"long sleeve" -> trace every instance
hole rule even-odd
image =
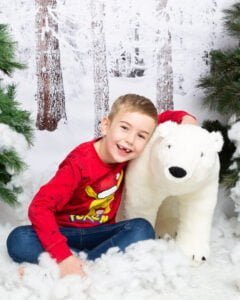
[[[81,171],[74,159],[70,156],[61,164],[56,174],[46,185],[42,186],[31,202],[29,209],[29,218],[45,250],[51,254],[51,256],[59,262],[71,255],[71,251],[67,244],[66,239],[59,231],[59,227],[56,221],[55,213],[61,210],[65,204],[69,201],[74,191],[81,181]]]
[[[187,115],[191,116],[191,117],[195,118],[194,116],[185,111],[180,111],[182,110],[176,111],[172,110],[168,110],[164,112],[159,114],[158,117],[158,124],[168,121],[173,121],[177,123],[181,123],[183,117]]]

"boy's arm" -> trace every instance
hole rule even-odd
[[[61,210],[64,205],[68,202],[81,179],[81,172],[71,159],[66,159],[61,165],[54,177],[45,185],[40,189],[33,199],[29,207],[29,218],[45,250],[54,258],[59,262],[72,255],[71,251],[67,244],[66,238],[60,233],[58,225],[55,218],[55,213]]]
[[[185,111],[180,111],[168,110],[164,112],[159,114],[158,117],[158,124],[163,123],[167,121],[173,121],[180,124],[180,123],[185,124],[197,124],[197,122],[196,118],[192,115]]]

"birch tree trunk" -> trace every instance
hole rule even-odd
[[[38,105],[38,109],[36,125],[38,129],[43,130],[45,129],[51,131],[55,130],[59,121],[63,118],[66,119],[65,104],[65,98],[62,75],[60,57],[59,41],[57,37],[58,29],[56,14],[56,10],[57,0],[35,0],[36,10],[36,36],[37,40],[36,49],[37,85],[37,93],[36,97]]]
[[[158,28],[156,34],[157,34],[156,43],[156,58],[157,72],[156,95],[156,105],[159,112],[163,110],[173,109],[173,79],[172,58],[172,54],[171,33],[169,29],[169,21],[170,19],[169,14],[167,11],[167,6],[168,0],[156,0],[157,8],[156,6]]]
[[[101,134],[99,126],[101,119],[106,116],[109,110],[109,92],[108,75],[106,59],[106,43],[103,23],[104,11],[104,5],[102,1],[92,0],[91,3],[92,27],[92,35],[93,39],[92,43],[93,47],[93,66],[94,88],[94,93],[95,101],[94,99],[95,119],[95,123],[94,127],[95,137],[97,137]]]

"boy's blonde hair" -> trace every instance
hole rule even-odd
[[[113,119],[116,115],[121,110],[128,112],[138,112],[147,115],[153,119],[156,123],[157,124],[158,115],[156,107],[154,105],[151,100],[143,96],[135,94],[127,94],[122,96],[121,96],[116,99],[111,108],[110,112],[108,116],[110,120],[114,120]]]

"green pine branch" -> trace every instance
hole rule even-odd
[[[15,96],[15,85],[9,85],[6,90],[1,89],[1,85],[0,88],[0,123],[3,123],[8,125],[13,129],[19,133],[24,135],[29,145],[33,144],[32,143],[33,137],[33,125],[32,127],[33,122],[31,119],[30,114],[27,110],[22,110],[18,107],[20,106],[18,102],[14,100]]]
[[[0,152],[0,164],[1,164],[5,167],[6,171],[9,167],[10,171],[11,169],[16,173],[18,174],[19,173],[25,169],[26,165],[19,156],[15,150],[6,150],[2,152]]]
[[[0,182],[5,183],[3,184],[7,184],[10,181],[12,176],[8,173],[4,164],[0,163]]]
[[[215,50],[210,53],[211,70],[209,75],[200,79],[198,86],[204,89],[205,97],[203,100],[203,105],[208,106],[212,111],[217,111],[222,114],[228,116],[234,114],[240,115],[240,51],[238,47],[237,49],[223,52],[219,50]]]
[[[17,195],[22,192],[22,188],[20,187],[14,187],[10,188],[8,185],[10,182],[12,178],[12,174],[7,171],[9,170],[13,170],[16,175],[25,169],[26,165],[21,159],[17,153],[13,150],[6,151],[6,150],[0,153],[0,199],[10,205],[14,205],[17,204]]]
[[[8,26],[4,24],[0,24],[0,70],[4,73],[10,76],[15,69],[23,69],[27,66],[24,64],[16,62],[15,55],[16,44],[17,43],[13,42],[8,30]]]
[[[236,163],[236,168],[232,169],[228,169],[226,173],[224,174],[223,179],[223,185],[228,189],[229,189],[235,186],[238,181],[239,181],[240,177],[239,173],[240,167],[240,158],[236,158],[238,159],[234,160],[234,163]]]
[[[33,134],[33,123],[30,117],[30,113],[24,110],[20,109],[20,104],[15,99],[15,85],[9,85],[4,88],[1,84],[1,77],[0,79],[0,123],[4,123],[10,127],[15,131],[23,135],[26,139],[29,145],[32,144]],[[11,205],[17,204],[17,195],[22,192],[22,188],[14,186],[11,181],[14,174],[18,174],[22,172],[26,166],[16,151],[12,150],[5,150],[0,153],[0,200],[1,200]],[[16,61],[15,54],[16,43],[13,42],[6,25],[0,24],[0,71],[10,76],[15,69],[21,69],[25,68],[25,65]]]
[[[237,37],[239,40],[240,36],[240,3],[237,3],[233,5],[231,9],[226,9],[224,10],[225,16],[225,26],[227,29],[230,35],[233,36]]]
[[[11,189],[6,187],[6,185],[5,185],[0,182],[0,199],[6,203],[12,206],[18,204],[17,197],[17,192],[15,190],[11,190]]]

